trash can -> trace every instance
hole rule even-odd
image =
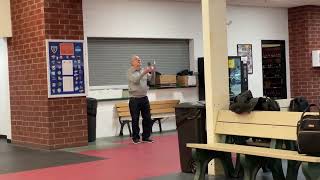
[[[96,123],[97,105],[97,100],[93,98],[87,98],[87,117],[88,135],[88,142],[94,142],[96,139]]]
[[[195,162],[192,157],[192,152],[191,148],[187,148],[186,145],[188,143],[207,143],[206,123],[206,119],[205,104],[196,102],[198,103],[182,103],[176,106],[175,112],[176,114],[176,124],[178,133],[180,164],[182,172],[189,173],[194,173],[196,167]]]

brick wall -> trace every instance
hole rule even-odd
[[[52,110],[49,115],[50,122],[53,122],[53,128],[50,129],[50,132],[53,136],[53,140],[52,144],[57,148],[86,145],[88,140],[87,135],[86,97],[74,97],[76,98],[71,98],[49,99],[49,110]],[[83,27],[82,4],[82,0],[45,0],[44,10],[45,16],[45,33],[46,39],[60,39],[79,40],[83,40]]]
[[[47,149],[53,149],[86,145],[87,141],[86,97],[48,99],[48,93],[45,39],[62,39],[83,40],[82,0],[35,0],[31,1],[11,0],[12,25],[13,37],[8,39],[9,59],[9,72],[12,127],[12,142],[18,144]]]
[[[290,67],[291,85],[291,89],[292,97],[299,96],[305,96],[310,102],[315,103],[319,103],[320,91],[320,68],[312,68],[312,50],[320,50],[320,6],[302,6],[304,7],[291,8],[288,13],[289,21],[289,39]]]

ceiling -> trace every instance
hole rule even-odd
[[[230,5],[252,6],[267,7],[283,7],[287,8],[300,6],[309,5],[316,5],[320,6],[320,0],[227,0],[227,4]],[[194,2],[199,2],[202,0],[177,0],[175,1]]]

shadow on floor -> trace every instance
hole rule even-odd
[[[50,151],[46,150],[31,149],[7,143],[5,140],[0,140],[0,153],[1,157],[0,162],[0,174],[18,172],[22,171],[38,169],[43,168],[52,167],[78,163],[95,161],[105,159],[103,158],[95,157],[86,155],[57,150]]]

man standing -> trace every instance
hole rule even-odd
[[[143,119],[142,122],[143,131],[142,136],[142,142],[153,143],[153,140],[150,139],[152,124],[149,101],[147,96],[147,92],[149,88],[147,85],[147,79],[151,77],[149,73],[154,71],[153,67],[141,68],[141,60],[139,56],[134,55],[131,59],[131,67],[128,71],[128,76],[129,98],[130,96],[129,104],[130,112],[132,120],[132,128],[133,132],[132,137],[133,143],[136,144],[140,143],[140,132],[139,123],[140,111]]]

